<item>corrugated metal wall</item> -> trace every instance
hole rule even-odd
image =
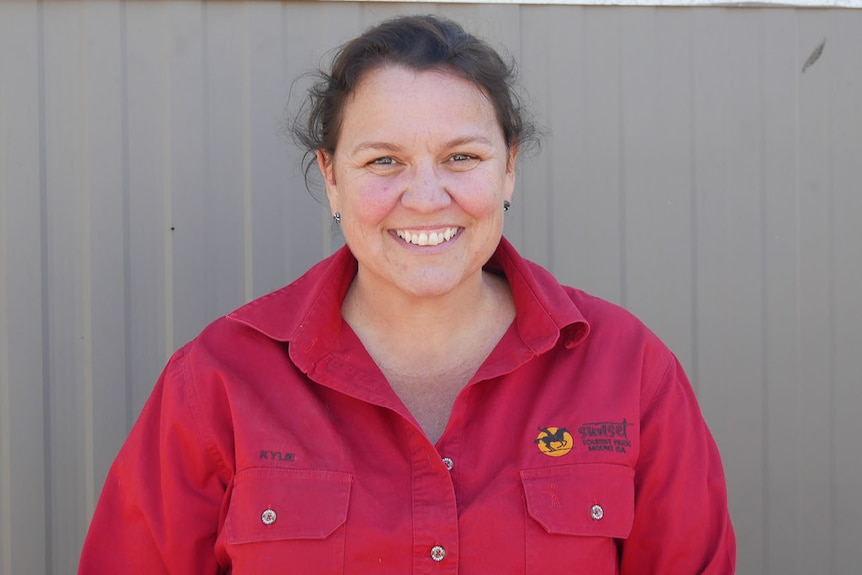
[[[542,152],[524,162],[506,233],[525,254],[553,269],[563,280],[625,305],[637,313],[667,341],[686,365],[723,454],[739,543],[739,574],[857,574],[862,527],[862,59],[862,9],[672,8],[247,2],[45,1],[0,1],[0,575],[71,574],[106,470],[169,354],[215,317],[296,277],[335,246],[327,211],[305,193],[296,152],[279,132],[295,78],[319,61],[324,52],[382,17],[405,11],[434,11],[461,19],[474,31],[505,46],[518,59],[538,117],[551,130]],[[802,70],[811,53],[825,41],[820,58]]]

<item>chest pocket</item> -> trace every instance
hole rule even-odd
[[[274,566],[289,567],[297,572],[309,575],[343,573],[345,530],[351,487],[351,474],[336,471],[253,468],[241,471],[235,476],[231,497],[224,525],[224,537],[234,573],[264,573],[272,570]]]
[[[526,506],[525,531],[527,575],[550,575],[566,573],[614,574],[619,572],[619,554],[616,540],[626,538],[631,531],[634,514],[634,471],[625,465],[598,464],[578,464],[521,470],[521,476]]]

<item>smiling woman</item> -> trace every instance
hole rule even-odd
[[[482,268],[494,252],[502,234],[504,201],[511,200],[514,186],[516,148],[507,146],[490,103],[473,83],[448,73],[437,71],[415,71],[395,64],[368,71],[345,107],[339,140],[334,153],[318,152],[331,209],[341,213],[344,237],[360,266],[350,294],[363,294],[377,310],[375,316],[388,323],[399,323],[402,306],[422,306],[433,316],[439,303],[428,300],[428,296],[448,296],[463,309],[453,310],[463,320],[483,321],[476,314],[486,286],[497,284],[482,281]],[[440,333],[444,340],[451,341],[452,333]],[[434,335],[423,329],[426,338]]]
[[[334,219],[342,226],[347,245],[288,286],[252,302],[211,325],[172,357],[108,476],[81,559],[80,574],[160,573],[176,575],[269,572],[274,564],[302,574],[439,573],[468,575],[573,573],[643,575],[659,573],[723,575],[734,572],[735,548],[720,458],[683,371],[673,354],[633,316],[616,306],[559,283],[543,268],[522,258],[503,236],[504,214],[512,204],[518,153],[533,136],[514,96],[512,70],[494,50],[450,20],[415,15],[384,22],[342,47],[310,96],[308,121],[298,135],[321,170]]]

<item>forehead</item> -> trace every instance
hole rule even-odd
[[[412,130],[422,130],[431,135],[440,131],[465,130],[479,130],[497,133],[502,137],[502,129],[497,121],[495,111],[491,102],[477,85],[453,72],[442,70],[417,70],[397,65],[387,65],[370,70],[361,78],[352,94],[346,101],[342,114],[340,138],[371,137],[375,133],[386,131],[408,132]]]
[[[362,73],[356,85],[355,92],[365,84],[373,84],[380,81],[387,83],[395,83],[403,85],[427,78],[431,80],[450,80],[470,86],[477,90],[481,91],[481,87],[468,79],[456,69],[452,69],[444,66],[439,66],[428,68],[415,68],[405,64],[385,62],[369,68]]]

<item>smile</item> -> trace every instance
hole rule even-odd
[[[457,227],[450,227],[440,231],[436,231],[428,232],[424,231],[418,232],[411,232],[407,230],[395,230],[396,235],[400,238],[409,243],[420,246],[435,246],[450,240],[461,230]]]

